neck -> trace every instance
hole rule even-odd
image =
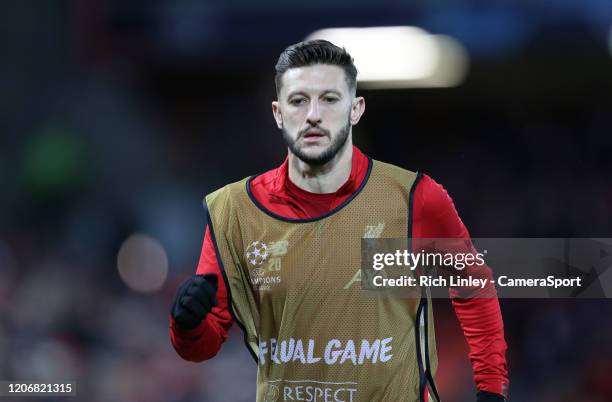
[[[314,193],[332,193],[337,191],[349,178],[352,168],[352,140],[350,134],[344,145],[330,162],[319,166],[310,165],[302,161],[290,151],[288,155],[288,169],[289,179],[300,188],[306,191]]]

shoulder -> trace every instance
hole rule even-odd
[[[281,173],[280,171],[281,167],[278,167],[267,171],[263,173],[258,174],[252,177],[252,179],[249,184],[251,190],[256,190],[262,188],[269,188],[274,186],[275,181],[277,181]]]
[[[422,200],[424,202],[436,204],[445,203],[449,201],[453,202],[452,201],[447,191],[442,184],[439,183],[430,176],[426,174],[420,174],[420,178],[417,184],[416,191],[416,196],[418,194]]]
[[[230,206],[235,200],[239,199],[239,195],[246,193],[246,182],[251,177],[246,177],[241,180],[228,184],[208,194],[204,198],[204,204],[208,209],[215,208],[219,206]]]
[[[419,209],[426,213],[443,213],[450,208],[454,208],[454,204],[450,196],[444,186],[433,179],[433,178],[426,174],[420,174],[420,176],[414,192],[414,207]]]
[[[249,196],[249,191],[255,198],[259,199],[268,192],[274,192],[278,187],[282,187],[283,168],[286,168],[286,161],[281,166],[256,175],[248,176],[238,181],[226,185],[208,194],[204,199],[205,207],[212,208],[219,206],[230,207],[241,202],[246,202]]]
[[[392,177],[402,181],[405,183],[407,179],[413,181],[412,190],[414,193],[414,200],[421,207],[427,205],[434,208],[448,204],[452,204],[452,200],[447,191],[443,186],[427,174],[403,168],[399,166],[378,160],[374,160],[374,168],[378,174],[389,177]]]
[[[372,174],[382,176],[388,178],[394,179],[402,183],[402,184],[410,182],[417,182],[419,174],[417,172],[406,169],[390,163],[384,162],[378,160],[372,159]]]
[[[420,227],[415,229],[415,236],[419,237],[446,237],[453,238],[458,237],[462,238],[469,237],[469,234],[459,215],[452,199],[444,187],[429,176],[427,175],[422,175],[415,192],[413,201],[414,213],[413,219]]]

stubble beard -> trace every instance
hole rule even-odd
[[[351,128],[350,119],[345,126],[340,129],[327,148],[317,155],[307,155],[304,151],[297,143],[303,134],[300,134],[297,139],[294,140],[288,132],[283,128],[281,128],[283,140],[294,155],[295,155],[306,164],[314,166],[321,166],[331,161],[345,145]],[[324,132],[329,135],[328,131]],[[318,129],[323,131],[320,127]]]

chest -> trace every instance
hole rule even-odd
[[[362,247],[361,243],[363,238],[406,238],[408,224],[406,211],[402,209],[392,209],[380,208],[376,210],[366,210],[359,213],[349,210],[343,213],[316,221],[302,223],[272,221],[263,219],[241,231],[241,241],[237,252],[243,274],[250,286],[252,292],[260,298],[270,297],[283,300],[287,295],[298,294],[319,302],[343,292],[354,292],[360,289],[360,282]]]

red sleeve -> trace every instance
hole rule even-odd
[[[228,307],[228,300],[226,288],[216,255],[209,229],[207,224],[200,258],[196,274],[203,274],[213,273],[218,275],[218,286],[217,295],[218,306],[214,307],[198,327],[188,331],[179,329],[171,317],[170,322],[170,335],[172,344],[179,355],[186,360],[198,362],[212,358],[216,355],[227,338],[229,330],[232,324],[232,317]]]
[[[494,285],[484,288],[485,295],[479,293],[479,297],[461,297],[456,289],[450,289],[452,304],[469,346],[469,357],[472,364],[476,386],[479,391],[486,391],[506,396],[509,384],[505,354],[507,347],[504,337],[503,321]],[[413,209],[414,214],[413,225],[413,238],[464,238],[469,239],[469,233],[459,216],[452,200],[444,188],[428,176],[424,175],[415,189]],[[487,265],[478,269],[484,277],[492,278],[492,271]]]

